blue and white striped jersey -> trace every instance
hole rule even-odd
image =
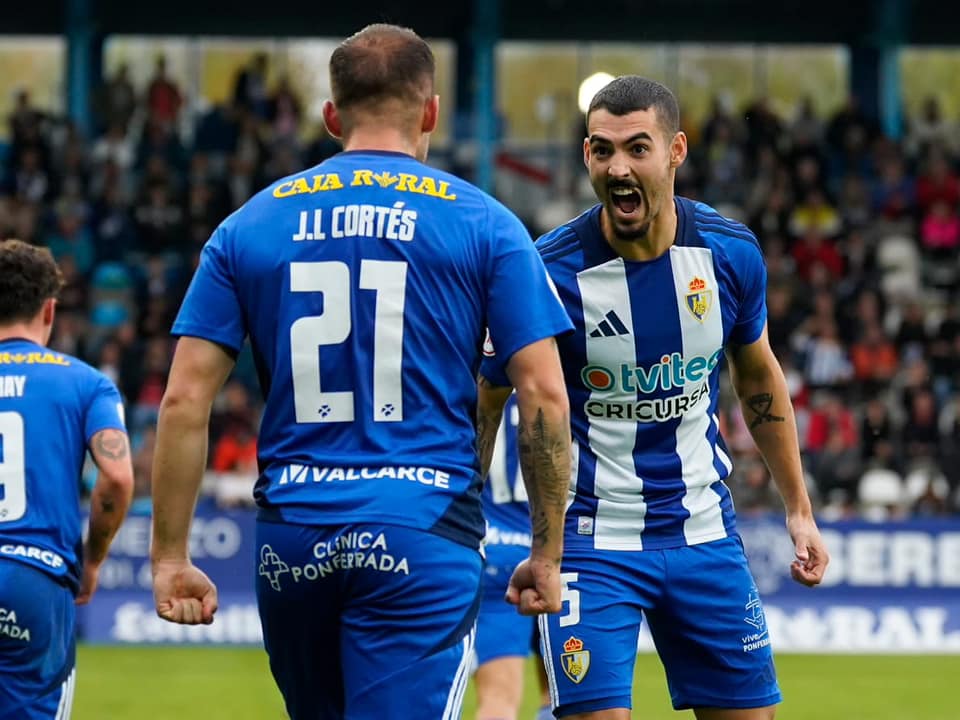
[[[728,536],[736,531],[732,496],[723,481],[733,468],[718,429],[717,402],[724,347],[749,344],[760,338],[766,321],[766,273],[762,254],[752,233],[744,225],[725,219],[709,206],[677,197],[678,228],[675,242],[668,252],[649,262],[628,261],[616,254],[601,235],[599,205],[537,240],[537,247],[576,330],[558,339],[571,406],[573,445],[573,471],[566,529],[566,546],[622,550],[660,549],[702,543]],[[502,370],[495,361],[486,361],[482,372],[495,383],[503,380]]]

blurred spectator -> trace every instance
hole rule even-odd
[[[233,103],[235,108],[262,120],[267,118],[269,110],[269,101],[267,88],[268,56],[261,52],[254,55],[249,62],[236,76],[233,93]]]
[[[903,160],[898,155],[893,155],[881,163],[880,170],[880,175],[873,189],[873,203],[874,211],[886,219],[891,220],[903,219],[910,215],[916,203],[916,190],[914,181],[907,173]]]
[[[878,392],[889,384],[899,369],[897,351],[893,343],[885,334],[879,322],[873,322],[862,329],[861,337],[850,347],[850,356],[853,368],[853,374],[865,396]]]
[[[159,125],[168,130],[176,126],[180,110],[183,104],[183,97],[178,87],[167,75],[167,65],[165,56],[160,55],[156,58],[154,74],[149,83],[146,94],[146,108],[148,115],[148,121]]]
[[[287,75],[281,75],[278,79],[276,87],[268,102],[267,118],[271,125],[274,141],[287,142],[296,144],[298,141],[302,116],[302,103],[291,86]]]
[[[865,463],[889,466],[891,460],[896,452],[897,433],[888,408],[884,400],[880,397],[875,396],[867,402],[861,422],[859,437],[861,457]]]
[[[919,116],[911,119],[905,145],[905,149],[910,157],[916,158],[932,150],[943,152],[953,153],[955,149],[955,128],[943,115],[940,103],[938,98],[931,96],[925,99]]]
[[[839,280],[843,273],[843,259],[834,242],[826,237],[816,226],[809,226],[804,233],[795,243],[792,250],[792,255],[796,264],[797,271],[801,279],[809,283],[815,266],[822,266],[833,280]]]
[[[934,203],[939,202],[945,203],[949,209],[956,209],[960,200],[960,183],[956,174],[952,169],[947,156],[937,150],[929,153],[922,171],[917,179],[916,188],[917,206],[921,217],[929,212]]]
[[[906,457],[913,460],[920,459],[931,460],[939,456],[940,446],[940,437],[938,423],[938,417],[935,398],[932,392],[924,390],[913,394],[906,423],[902,430],[902,444]]]
[[[840,217],[835,208],[828,203],[824,193],[819,188],[813,187],[807,191],[802,202],[796,205],[790,216],[789,227],[791,234],[798,237],[802,237],[813,234],[823,237],[834,237],[841,228]]]
[[[934,201],[922,220],[920,234],[921,244],[928,258],[934,262],[942,261],[949,262],[956,261],[958,249],[960,249],[960,218],[946,201],[938,199]]]
[[[108,128],[112,126],[119,126],[126,133],[137,107],[137,101],[136,92],[132,83],[129,78],[129,66],[124,62],[117,69],[113,77],[103,83],[98,90],[94,102],[94,108],[101,128]]]

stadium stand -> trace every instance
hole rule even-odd
[[[716,205],[754,229],[767,257],[770,285],[770,336],[790,381],[811,488],[825,517],[880,517],[939,516],[960,513],[960,258],[960,192],[956,132],[931,100],[920,116],[910,119],[902,143],[885,138],[875,125],[849,107],[822,119],[803,101],[793,117],[782,117],[759,101],[736,113],[718,109],[690,134],[699,138],[678,181],[678,192]],[[98,130],[84,138],[68,119],[39,110],[24,90],[7,120],[10,134],[0,184],[0,233],[51,247],[68,279],[53,347],[79,355],[115,378],[125,396],[137,460],[139,498],[148,503],[152,429],[173,346],[168,331],[203,244],[216,223],[271,180],[318,162],[338,149],[323,133],[311,136],[303,126],[303,102],[281,78],[268,89],[255,61],[238,74],[232,102],[183,119],[183,93],[159,64],[149,87],[135,88],[123,69],[107,79],[96,95]],[[256,375],[249,351],[240,356],[233,382],[223,391],[213,425],[211,491],[232,505],[240,501],[239,487],[250,472],[248,436],[258,417]],[[547,166],[500,154],[502,199],[537,198],[541,213],[515,206],[536,234],[557,214],[543,208],[583,209],[590,201],[581,183],[564,180],[561,197],[551,196]],[[727,402],[720,420],[737,467],[729,483],[746,512],[769,510],[778,502],[735,404]],[[230,488],[217,489],[218,472],[230,478]]]

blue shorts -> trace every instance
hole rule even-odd
[[[477,622],[476,661],[477,666],[501,657],[515,656],[526,657],[532,653],[536,629],[536,618],[518,614],[516,607],[506,602],[505,596],[510,578],[516,566],[529,556],[529,548],[517,545],[488,545],[486,549],[486,558],[482,582],[482,598]]]
[[[781,701],[762,605],[738,536],[676,549],[639,551],[568,550],[563,557],[563,607],[560,613],[539,618],[547,673],[556,717],[611,708],[630,708],[638,637],[642,610],[665,669],[673,706],[676,710],[701,707],[734,708],[768,707]]]
[[[482,559],[478,551],[426,532],[394,526],[364,524],[314,527],[258,521],[256,533],[256,590],[260,617],[270,666],[292,720],[395,720],[409,717],[413,706],[420,717],[459,718],[472,655]]]
[[[0,560],[0,720],[50,720],[69,717],[73,696],[75,673],[75,606],[72,592],[47,574],[29,565],[11,560]]]

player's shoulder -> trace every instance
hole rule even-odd
[[[591,233],[601,206],[595,205],[570,220],[540,236],[536,241],[536,247],[546,265],[552,265],[571,255],[582,248],[582,239],[586,233]]]
[[[745,224],[725,216],[712,207],[702,202],[691,200],[686,198],[678,197],[681,210],[689,219],[692,223],[692,229],[702,242],[711,247],[718,246],[735,251],[746,250],[749,246],[759,251],[759,244],[754,234]]]
[[[0,350],[0,366],[20,368],[28,372],[42,373],[45,380],[65,389],[70,386],[86,389],[94,387],[103,382],[109,383],[112,388],[113,384],[104,373],[75,356],[31,343],[12,348]]]

